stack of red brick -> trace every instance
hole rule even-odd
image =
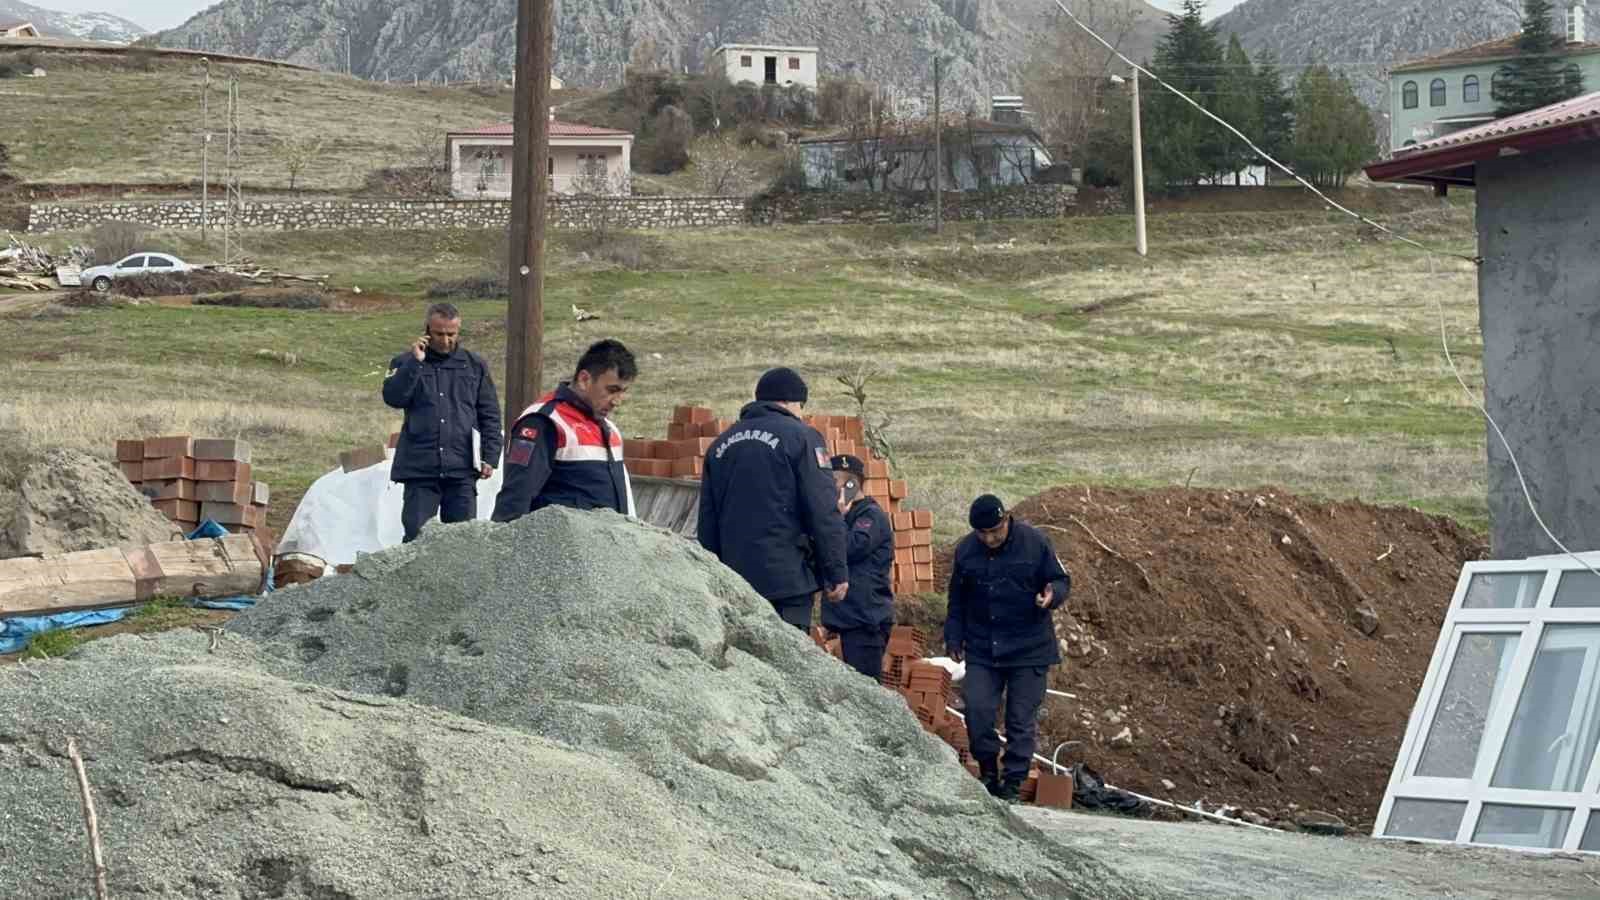
[[[865,425],[860,416],[804,416],[804,421],[820,432],[830,454],[859,456],[867,466],[864,493],[874,498],[890,517],[895,531],[895,561],[891,577],[891,589],[899,595],[934,591],[932,539],[933,518],[931,511],[903,508],[908,489],[906,481],[892,479],[889,465],[866,444]],[[718,418],[713,410],[703,407],[681,406],[675,408],[665,440],[630,439],[625,444],[626,465],[632,475],[699,479],[703,472],[704,458],[715,437],[734,425],[734,420]]]
[[[269,494],[267,484],[252,480],[250,444],[240,440],[198,438],[182,435],[117,441],[116,449],[119,468],[132,484],[151,499],[156,508],[187,531],[195,528],[202,519],[210,519],[236,533],[252,533],[265,528]]]

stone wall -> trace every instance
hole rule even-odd
[[[245,203],[241,228],[287,230],[376,228],[383,229],[504,228],[509,220],[511,202],[468,200],[271,200]],[[554,196],[549,198],[551,222],[555,227],[587,228],[603,222],[611,227],[640,229],[745,225],[749,222],[744,198],[652,197],[617,198]],[[109,221],[126,221],[164,230],[195,230],[201,228],[201,204],[196,201],[112,201],[30,205],[28,232],[37,233],[87,228]],[[214,201],[208,210],[211,227],[221,227],[225,205]]]
[[[882,224],[932,221],[934,202],[932,192],[905,193],[835,192],[808,191],[765,195],[752,199],[750,206],[751,220],[760,224]],[[1074,207],[1076,187],[1064,185],[1030,185],[1002,188],[986,191],[944,192],[943,214],[946,221],[1061,217]]]
[[[558,195],[549,198],[552,226],[585,229],[601,223],[613,228],[638,229],[784,224],[901,223],[932,220],[932,194],[806,192],[763,196],[751,199],[718,197],[582,197]],[[509,220],[510,202],[491,200],[266,200],[245,203],[241,228],[283,230],[377,228],[386,229],[503,228]],[[42,203],[30,206],[28,232],[39,233],[90,228],[108,221],[127,221],[162,230],[195,230],[201,227],[201,203],[191,200]],[[982,192],[946,192],[943,210],[947,221],[1017,218],[1051,218],[1063,215],[1074,205],[1076,189],[1069,186],[1025,186]],[[211,202],[208,215],[212,227],[221,227],[224,203]]]

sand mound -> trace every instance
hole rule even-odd
[[[112,463],[75,451],[54,448],[32,459],[10,462],[19,470],[11,474],[17,488],[0,492],[0,558],[114,547],[140,546],[174,539],[174,526],[135,489]]]

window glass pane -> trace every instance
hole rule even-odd
[[[1454,840],[1462,817],[1467,805],[1465,801],[1397,799],[1393,803],[1390,817],[1384,833],[1391,837],[1408,837],[1444,840]]]
[[[1518,644],[1519,634],[1463,634],[1452,660],[1415,774],[1422,777],[1471,778],[1477,760],[1485,725],[1500,701],[1508,675],[1507,671]]]
[[[127,269],[138,268],[143,268],[145,257],[141,256],[131,257],[119,264],[119,268]]]
[[[1474,842],[1534,848],[1561,848],[1573,810],[1491,804],[1484,804],[1473,838]]]
[[[1589,851],[1600,851],[1600,812],[1591,812],[1589,820],[1578,849]]]
[[[1552,607],[1600,607],[1600,580],[1594,573],[1582,570],[1565,572],[1561,574],[1552,603]]]
[[[1492,782],[1493,787],[1553,791],[1580,791],[1600,733],[1600,722],[1596,716],[1596,701],[1600,694],[1600,682],[1596,678],[1600,652],[1600,625],[1547,625],[1523,688]]]
[[[1542,587],[1544,572],[1527,573],[1480,573],[1472,576],[1462,603],[1463,609],[1497,609],[1532,608]]]

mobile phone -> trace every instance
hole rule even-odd
[[[852,499],[859,495],[859,484],[855,479],[851,478],[846,480],[843,486],[845,495],[847,499]]]

